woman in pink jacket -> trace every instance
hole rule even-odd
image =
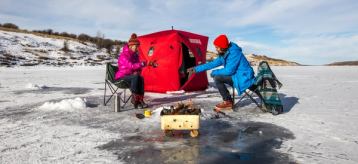
[[[138,48],[140,44],[139,39],[138,41],[137,36],[134,32],[130,38],[127,45],[124,46],[122,52],[119,56],[118,61],[118,71],[116,72],[115,79],[118,80],[124,80],[130,84],[130,88],[132,93],[132,97],[131,102],[134,106],[137,109],[139,105],[141,108],[145,108],[149,106],[144,102],[143,97],[144,99],[144,80],[142,76],[140,75],[141,71],[142,68],[146,66],[146,62],[144,61],[140,61],[139,58],[138,52]]]

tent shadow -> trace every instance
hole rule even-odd
[[[169,95],[165,97],[153,99],[149,105],[152,106],[157,106],[170,103],[181,101],[183,101],[196,98],[199,96],[206,95],[207,93],[209,98],[209,94],[216,93],[218,93],[218,91],[200,91],[202,92],[197,92],[193,94],[189,95]],[[285,94],[281,93],[279,93],[283,106],[284,110],[283,113],[287,113],[291,111],[296,104],[299,103],[299,98],[297,97],[289,97]],[[239,100],[242,95],[238,96],[236,94],[235,99],[235,107],[241,107],[249,105],[253,103],[250,99],[246,98],[242,101],[238,103],[237,101]],[[258,102],[260,101],[258,97],[254,97],[254,99]]]
[[[216,82],[209,82],[209,83],[208,87],[211,88],[213,88],[218,89],[215,83]],[[224,84],[226,85],[228,90],[232,90],[232,86],[228,84]]]
[[[209,82],[208,88],[209,87],[210,88],[211,87],[217,89],[217,87],[215,83],[216,82]]]
[[[193,94],[187,95],[182,95],[178,96],[174,95],[169,95],[165,97],[152,99],[150,104],[148,105],[152,106],[156,106],[171,103],[181,101],[183,101],[196,98],[199,96],[206,95],[206,94],[219,93],[216,91],[201,91]]]

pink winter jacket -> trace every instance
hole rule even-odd
[[[126,76],[129,75],[133,74],[136,71],[141,71],[142,66],[143,67],[139,58],[138,54],[129,49],[128,45],[124,45],[122,53],[119,55],[118,62],[118,70],[116,73],[115,78],[116,80]]]

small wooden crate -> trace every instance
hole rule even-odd
[[[199,130],[200,122],[199,115],[162,115],[161,118],[161,129],[164,130],[165,133],[171,132],[174,130],[190,130],[190,134],[192,137],[196,137],[199,135],[198,128]]]

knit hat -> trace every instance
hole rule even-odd
[[[229,43],[228,39],[226,35],[222,34],[223,35],[219,35],[214,41],[214,45],[221,48],[225,48],[224,49],[228,48],[229,44]]]
[[[134,33],[133,32],[128,42],[129,47],[131,45],[140,45],[140,43],[138,39],[136,34]]]

